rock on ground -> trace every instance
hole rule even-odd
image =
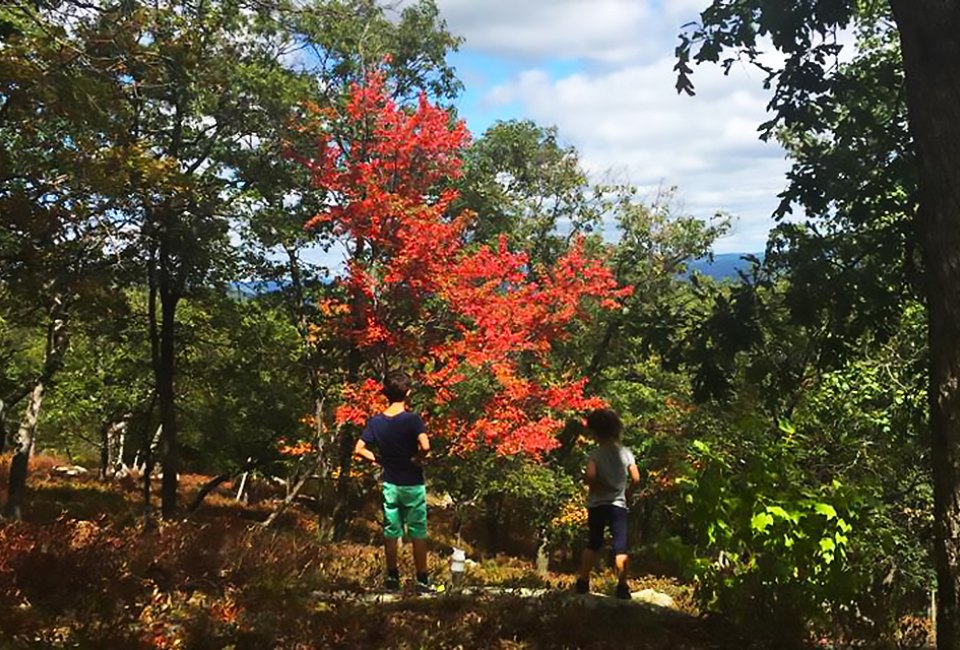
[[[639,602],[642,602],[661,607],[672,609],[677,609],[676,604],[670,596],[664,593],[648,588],[632,593],[632,599]]]

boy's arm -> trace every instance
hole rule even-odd
[[[411,460],[418,464],[422,463],[426,458],[430,450],[430,443],[428,435],[424,432],[417,435],[417,453]]]
[[[428,435],[424,432],[417,435],[418,451],[424,454],[428,453],[430,450],[430,443]]]
[[[354,449],[354,455],[358,456],[371,463],[377,464],[377,458],[368,447],[363,439],[358,439]]]

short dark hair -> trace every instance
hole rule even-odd
[[[608,408],[601,408],[593,411],[588,414],[586,418],[586,426],[599,442],[619,441],[623,427],[622,421],[616,412]]]
[[[391,403],[404,401],[409,393],[411,386],[411,382],[410,378],[405,372],[399,371],[391,371],[384,379],[382,392]]]

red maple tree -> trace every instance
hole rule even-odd
[[[532,269],[526,253],[509,250],[504,237],[497,246],[469,250],[462,241],[469,214],[451,216],[448,209],[457,195],[450,182],[459,177],[469,134],[464,125],[422,96],[414,107],[400,106],[390,99],[383,74],[374,73],[361,85],[352,86],[346,109],[339,117],[317,114],[324,124],[315,155],[300,159],[312,172],[314,186],[325,194],[325,209],[306,224],[309,229],[325,223],[345,242],[350,255],[344,279],[349,305],[341,334],[369,358],[372,372],[379,375],[388,359],[417,369],[420,382],[433,396],[426,408],[431,432],[446,437],[457,454],[482,446],[506,455],[527,454],[536,457],[557,445],[555,436],[571,413],[602,405],[601,399],[585,395],[586,378],[553,373],[549,359],[555,343],[569,336],[571,324],[588,317],[591,301],[603,308],[615,307],[628,290],[619,288],[603,261],[586,255],[582,240],[576,240],[553,267]],[[344,401],[336,413],[338,423],[364,423],[380,385],[370,380],[344,386]],[[467,413],[456,404],[464,382],[479,376],[491,387]]]

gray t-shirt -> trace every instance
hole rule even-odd
[[[627,509],[626,490],[629,472],[628,468],[636,462],[633,453],[625,447],[618,445],[609,444],[596,447],[588,457],[596,463],[596,483],[590,488],[587,504],[589,508],[602,505],[614,505]]]

